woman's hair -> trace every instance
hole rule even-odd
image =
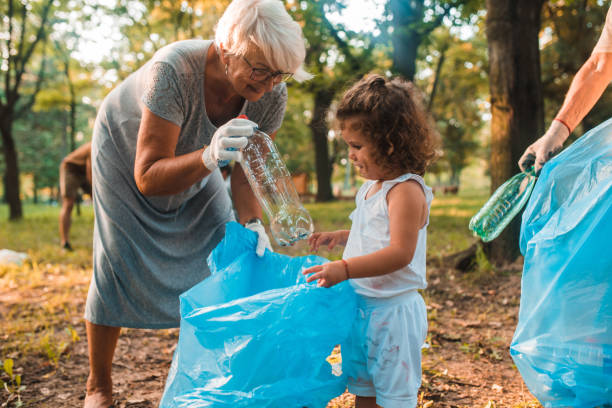
[[[337,109],[336,117],[342,126],[345,120],[356,118],[356,129],[362,132],[373,144],[375,159],[382,167],[390,172],[400,171],[423,175],[428,165],[434,161],[438,154],[436,149],[438,137],[427,114],[420,104],[420,96],[413,84],[399,78],[387,79],[382,76],[373,74],[365,77],[353,85],[343,96]]]
[[[287,12],[283,3],[279,0],[234,0],[229,5],[218,22],[215,35],[215,45],[218,50],[221,43],[230,55],[244,56],[252,44],[258,47],[263,53],[265,59],[273,68],[286,72],[292,72],[295,79],[300,82],[312,78],[302,67],[306,52],[301,27],[291,17]]]

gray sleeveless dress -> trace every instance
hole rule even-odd
[[[143,105],[155,114],[181,127],[175,155],[180,155],[194,151],[209,143],[216,128],[206,116],[204,93],[204,76],[207,50],[213,41],[187,40],[171,44],[159,50],[150,61],[128,77],[105,98],[99,110],[94,127],[92,141],[92,164],[95,223],[93,245],[93,274],[86,303],[85,318],[94,324],[136,328],[166,328],[179,326],[179,295],[209,275],[206,258],[224,235],[224,224],[233,219],[232,205],[219,170],[179,194],[167,196],[145,197],[137,189],[133,175],[137,138]],[[287,99],[286,84],[280,84],[255,103],[246,102],[242,111],[266,133],[273,133],[279,128],[283,118]]]

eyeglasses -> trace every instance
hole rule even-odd
[[[251,69],[250,79],[260,82],[265,82],[272,78],[273,83],[276,84],[287,81],[293,77],[293,73],[288,73],[280,71],[273,72],[266,68],[261,68],[253,67],[246,57],[242,57]]]

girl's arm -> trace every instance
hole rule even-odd
[[[378,276],[391,273],[409,264],[413,257],[417,243],[419,230],[424,226],[427,218],[427,206],[425,196],[420,184],[414,181],[399,183],[390,190],[387,196],[390,230],[390,244],[385,248],[369,254],[355,257],[345,260],[336,261],[306,269],[303,274],[312,274],[306,281],[319,280],[319,285],[329,287],[348,279]]]
[[[348,230],[336,230],[338,231],[327,232],[323,232],[313,233],[309,238],[310,251],[317,251],[320,245],[327,245],[328,250],[333,249],[336,245],[340,245],[345,246],[347,242],[350,231]]]

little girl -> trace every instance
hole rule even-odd
[[[410,83],[397,79],[388,80],[378,75],[371,75],[359,81],[343,97],[336,112],[342,136],[348,146],[350,159],[362,177],[368,179],[356,194],[356,208],[350,216],[352,229],[314,233],[309,240],[312,251],[325,244],[330,250],[337,245],[345,245],[343,259],[306,269],[303,273],[309,275],[307,282],[317,280],[320,286],[329,287],[348,279],[359,296],[359,310],[347,343],[341,345],[343,368],[349,379],[348,391],[356,395],[356,407],[415,408],[421,380],[421,348],[426,337],[427,323],[425,303],[417,290],[426,288],[426,230],[432,193],[422,178],[425,170],[435,157],[435,134],[423,109],[418,105],[416,92]]]

